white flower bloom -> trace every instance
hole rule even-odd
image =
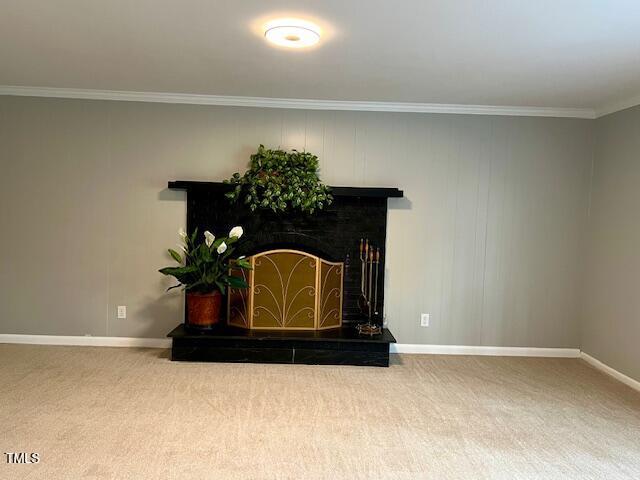
[[[185,230],[182,228],[180,228],[178,234],[184,241],[187,237],[187,234]]]
[[[211,247],[211,246],[215,240],[215,236],[209,231],[208,230],[204,232],[205,240],[207,247]]]
[[[227,249],[227,246],[225,242],[223,242],[218,246],[217,251],[217,253],[220,254],[224,253]]]
[[[242,255],[238,257],[238,261],[239,260],[246,258],[246,256],[244,255]]]
[[[243,234],[243,228],[240,226],[236,226],[232,228],[229,234],[230,239],[231,238],[235,238],[234,237],[239,239]]]

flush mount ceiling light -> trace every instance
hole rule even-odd
[[[269,22],[265,27],[264,36],[270,42],[276,45],[295,49],[309,47],[319,42],[320,38],[320,28],[316,25],[307,21],[298,19],[288,18],[286,19],[280,19]]]

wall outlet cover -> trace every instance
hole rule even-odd
[[[429,327],[430,323],[430,314],[426,313],[423,313],[421,316],[421,323],[420,323],[422,327]]]
[[[117,309],[117,318],[120,319],[126,319],[127,314],[126,307],[127,306],[118,306]]]

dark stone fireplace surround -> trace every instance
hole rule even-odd
[[[170,181],[168,185],[170,189],[187,191],[187,232],[209,230],[218,235],[225,235],[233,226],[242,225],[245,235],[238,245],[237,255],[249,255],[270,249],[289,248],[305,251],[331,261],[345,261],[343,303],[343,328],[324,332],[239,331],[236,327],[223,326],[205,334],[189,332],[181,325],[168,335],[173,338],[172,359],[179,360],[373,365],[388,366],[389,345],[396,341],[388,330],[373,338],[356,334],[354,325],[365,320],[359,308],[361,266],[359,258],[359,243],[361,238],[366,238],[381,251],[378,284],[378,310],[383,313],[384,297],[385,248],[387,217],[387,199],[403,197],[403,192],[395,188],[332,187],[333,203],[312,215],[294,214],[278,214],[263,210],[252,212],[240,203],[234,204],[224,195],[230,188],[227,184],[216,182]],[[381,315],[375,322],[382,324]]]

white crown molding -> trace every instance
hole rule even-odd
[[[102,100],[206,105],[274,108],[318,110],[335,110],[416,113],[434,113],[515,116],[555,117],[595,119],[594,109],[576,108],[528,107],[508,106],[474,105],[386,102],[350,101],[274,98],[167,93],[100,90],[38,87],[4,86],[0,85],[0,95]]]
[[[121,337],[85,336],[66,336],[44,335],[1,334],[0,335],[0,343],[16,344],[53,345],[76,346],[124,347],[165,348],[170,348],[172,340],[163,338],[143,338]]]
[[[640,392],[640,382],[622,373],[607,365],[586,353],[582,351],[581,358],[588,363],[598,370],[599,370],[621,382],[634,389]]]
[[[486,356],[507,356],[530,357],[569,358],[580,358],[580,349],[574,348],[550,348],[528,347],[474,346],[444,345],[409,344],[391,344],[391,353],[421,354],[444,355],[463,355]]]
[[[613,113],[640,105],[640,95],[634,97],[621,101],[615,102],[608,104],[603,107],[595,110],[596,119]]]

